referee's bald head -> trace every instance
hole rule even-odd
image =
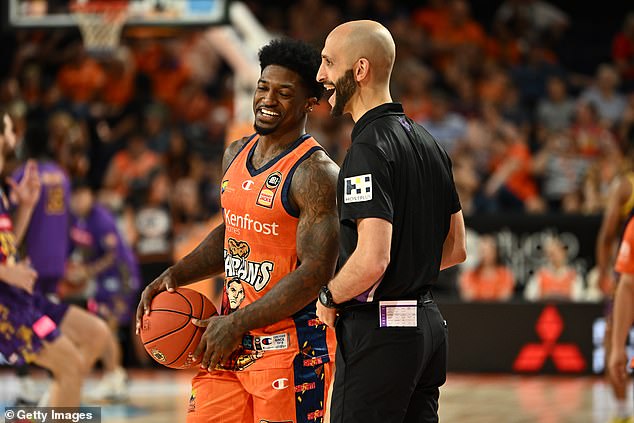
[[[371,20],[359,20],[347,22],[336,27],[329,35],[326,42],[332,42],[337,50],[348,56],[348,65],[352,66],[358,59],[363,58],[367,59],[370,64],[372,70],[371,75],[372,82],[379,84],[388,83],[395,60],[395,44],[392,36],[388,29],[379,23]]]

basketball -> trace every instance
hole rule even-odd
[[[204,329],[196,326],[191,322],[191,318],[200,319],[206,319],[213,315],[217,314],[216,309],[208,298],[197,291],[186,288],[178,288],[174,293],[162,292],[152,299],[149,316],[144,314],[140,335],[145,349],[155,361],[169,368],[182,369],[189,368],[197,364],[200,360],[193,360],[192,356],[201,339]]]

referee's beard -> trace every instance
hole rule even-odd
[[[342,116],[345,107],[357,90],[357,85],[354,76],[353,69],[348,69],[341,78],[334,82],[335,88],[335,96],[336,94],[335,103],[331,111],[331,116],[336,117]]]

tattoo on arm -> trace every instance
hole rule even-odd
[[[190,253],[171,267],[171,276],[177,285],[180,286],[210,277],[224,270],[224,246],[225,224],[222,223],[208,234],[206,238]],[[223,174],[226,173],[229,166],[242,147],[248,141],[247,137],[234,142],[225,150],[222,164]]]
[[[224,245],[224,233],[225,225],[222,223],[212,231],[206,237],[193,251],[173,265],[171,272],[171,277],[178,286],[186,285],[212,276],[222,271],[224,267],[223,249]]]
[[[336,206],[336,192],[338,168],[323,152],[317,152],[298,167],[292,181],[290,190],[291,198],[300,210],[300,215],[297,230],[297,251],[300,264],[297,269],[284,277],[265,295],[260,299],[233,314],[237,324],[246,331],[272,324],[292,315],[316,299],[320,287],[328,282],[334,274],[338,251],[338,236],[339,224]]]

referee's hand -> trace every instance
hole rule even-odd
[[[332,308],[328,308],[323,305],[320,301],[316,301],[316,309],[317,317],[325,324],[329,327],[334,329],[335,324],[335,320],[337,316],[337,310]]]

